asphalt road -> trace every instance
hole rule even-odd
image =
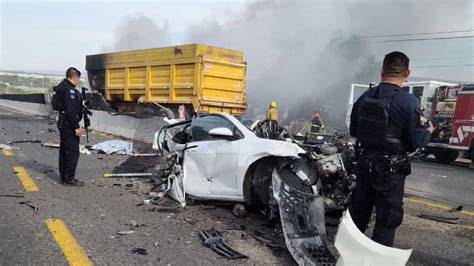
[[[409,176],[406,181],[406,192],[409,194],[428,199],[429,200],[446,204],[452,206],[456,206],[463,205],[466,209],[474,210],[474,194],[472,190],[474,187],[474,169],[470,169],[466,166],[452,165],[445,165],[434,162],[422,161],[415,161],[413,164],[413,174]]]
[[[11,155],[0,153],[0,254],[0,265],[25,265],[64,264],[82,258],[73,256],[83,252],[86,259],[95,264],[123,265],[162,264],[180,265],[247,264],[269,264],[290,265],[295,263],[285,250],[276,252],[256,241],[252,236],[254,230],[269,231],[262,226],[263,219],[259,213],[252,213],[246,218],[237,218],[231,213],[231,206],[203,204],[188,206],[179,212],[168,212],[153,206],[141,205],[149,186],[138,180],[102,178],[103,173],[113,171],[115,167],[127,165],[137,171],[142,167],[137,159],[116,155],[109,156],[97,154],[81,155],[77,175],[86,182],[83,188],[67,187],[58,184],[57,163],[58,149],[43,147],[37,143],[23,143],[13,145],[22,149],[12,151]],[[406,202],[406,213],[404,222],[397,233],[396,246],[402,248],[414,248],[410,263],[431,265],[470,264],[474,261],[474,211],[472,189],[474,180],[473,171],[462,167],[440,165],[424,162],[418,162],[413,164],[413,173],[407,181],[407,192],[429,204],[431,202],[448,206],[464,205],[468,212],[463,215],[459,224],[453,225],[418,218],[421,213],[445,213],[438,208],[432,208],[423,203]],[[59,137],[53,122],[47,119],[19,114],[9,110],[0,108],[0,143],[25,139],[38,139],[43,142],[57,142]],[[231,245],[250,258],[240,261],[225,260],[201,244],[198,231],[212,227],[220,229]],[[27,192],[14,167],[23,167],[39,191]],[[55,219],[62,221],[79,248],[75,247],[59,229],[51,229],[45,222]],[[225,231],[225,225],[230,222],[238,222],[247,227],[242,231]],[[91,134],[91,144],[107,139],[96,134]],[[132,254],[133,248],[146,248],[147,255]],[[36,214],[28,205],[19,203],[27,200],[39,208]],[[337,228],[328,228],[330,245]],[[116,233],[126,230],[134,230],[132,234],[120,235]],[[23,197],[5,197],[5,195],[19,195]],[[149,159],[159,163],[160,158]],[[135,220],[139,227],[131,225]]]

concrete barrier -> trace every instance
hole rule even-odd
[[[4,99],[0,99],[0,106],[2,106],[15,110],[20,111],[27,114],[43,116],[48,116],[52,113],[52,109],[49,105],[37,103],[26,102],[22,102]]]
[[[31,93],[29,94],[0,94],[0,99],[10,100],[22,102],[26,102],[42,104],[47,104],[44,93]]]
[[[98,131],[148,143],[152,143],[154,134],[155,132],[163,127],[164,122],[162,117],[149,117],[139,118],[127,115],[112,115],[105,111],[92,110],[93,114],[90,118],[91,122],[91,128]],[[14,101],[10,100],[0,99],[0,105],[14,110],[29,114],[54,118],[55,116],[53,111],[50,105],[34,103]]]
[[[158,130],[164,125],[163,117],[157,117],[139,118],[126,115],[112,115],[104,111],[92,110],[93,114],[90,118],[91,122],[91,128],[92,128],[98,131],[112,134],[124,137],[149,143],[152,143],[154,134]]]

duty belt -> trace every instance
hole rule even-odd
[[[369,163],[371,172],[374,168],[379,170],[383,169],[391,173],[397,173],[395,172],[405,171],[406,168],[409,167],[411,161],[409,155],[387,155],[379,154],[375,153],[370,155],[364,154],[361,157]]]

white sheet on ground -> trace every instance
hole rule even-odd
[[[112,154],[124,154],[129,155],[132,153],[133,149],[133,144],[125,141],[119,140],[111,140],[99,143],[93,145],[91,149],[95,151],[101,151],[109,155]]]

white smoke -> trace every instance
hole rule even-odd
[[[250,107],[249,113],[262,111],[272,99],[277,101],[281,109],[289,108],[289,119],[304,117],[309,118],[313,110],[324,111],[329,109],[341,115],[347,100],[349,84],[363,76],[365,82],[376,78],[376,72],[367,68],[374,59],[368,52],[364,44],[355,40],[351,31],[349,5],[345,3],[332,3],[321,1],[266,1],[249,4],[243,14],[222,25],[215,22],[209,22],[190,29],[191,42],[200,42],[244,51],[244,57],[248,63],[247,76],[247,91]],[[254,111],[252,107],[257,107]]]
[[[310,119],[312,111],[320,111],[327,124],[339,129],[343,128],[350,83],[366,83],[379,81],[380,62],[386,53],[396,50],[404,52],[410,57],[429,57],[435,55],[441,50],[451,49],[456,53],[456,47],[442,46],[446,43],[424,42],[376,43],[377,39],[362,39],[357,37],[363,36],[441,31],[472,28],[473,0],[450,1],[438,0],[367,0],[363,1],[351,0],[340,1],[318,0],[307,1],[293,0],[267,0],[249,3],[243,12],[229,14],[227,21],[210,19],[189,28],[188,32],[189,38],[185,43],[203,43],[243,51],[245,60],[248,64],[246,85],[249,107],[247,116],[264,111],[271,100],[276,100],[282,113],[289,112],[287,121],[302,118]],[[158,25],[150,18],[138,13],[137,15],[123,17],[116,31],[114,45],[106,50],[111,51],[158,47],[171,44],[167,25]]]
[[[369,35],[423,32],[433,30],[446,29],[445,19],[453,22],[454,16],[448,14],[460,14],[469,5],[469,1],[444,1],[440,0],[428,1],[424,0],[414,1],[332,1],[318,0],[308,1],[272,0],[248,4],[245,10],[240,14],[230,18],[228,22],[208,21],[189,29],[190,41],[240,50],[244,52],[245,59],[248,63],[247,76],[247,93],[250,107],[247,114],[263,111],[271,100],[279,101],[280,110],[289,109],[289,120],[304,117],[310,119],[312,111],[321,111],[327,122],[339,129],[343,128],[344,117],[351,83],[367,83],[379,80],[380,61],[385,54],[394,50],[406,51],[412,43],[402,43],[382,45],[377,45],[356,37]]]

